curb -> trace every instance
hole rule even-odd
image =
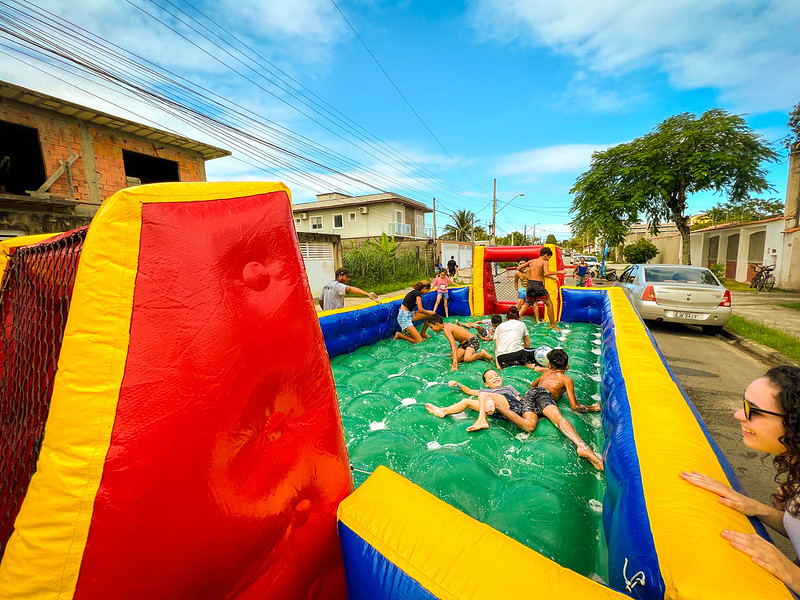
[[[771,366],[782,366],[784,365],[800,367],[800,362],[795,361],[776,351],[768,347],[747,338],[740,336],[723,328],[719,335],[755,358]]]

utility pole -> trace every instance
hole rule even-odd
[[[474,247],[475,239],[474,217],[475,216],[473,212],[471,215],[471,240]]]
[[[494,246],[496,245],[496,236],[495,232],[496,222],[496,179],[495,177],[493,188],[493,207],[492,226],[491,245]]]
[[[433,236],[434,242],[435,244],[437,238],[436,235],[436,199],[434,196],[433,201]]]
[[[522,244],[523,246],[527,244],[527,225],[524,225],[523,235],[523,239]]]

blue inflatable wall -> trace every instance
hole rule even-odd
[[[329,311],[320,314],[320,323],[328,353],[331,357],[345,353],[351,353],[361,346],[372,344],[383,338],[393,337],[398,330],[397,317],[404,296],[398,296],[373,305],[366,304],[355,307]],[[469,303],[469,286],[449,288],[449,315],[454,316],[467,316],[471,314]],[[422,297],[423,309],[432,310],[436,300],[436,292],[429,292]],[[436,312],[444,316],[443,302],[440,304]],[[416,322],[417,328],[421,330],[422,322]]]

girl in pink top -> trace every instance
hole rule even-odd
[[[439,274],[432,284],[437,293],[437,296],[435,304],[433,308],[434,315],[441,300],[443,300],[444,304],[445,316],[449,317],[448,301],[449,297],[448,286],[452,281],[448,276],[448,271],[444,268],[440,270]]]

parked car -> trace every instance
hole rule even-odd
[[[622,288],[643,320],[661,321],[700,325],[706,334],[715,334],[722,330],[731,315],[731,294],[708,268],[685,265],[666,265],[634,264],[627,268],[613,285]]]
[[[585,263],[591,267],[591,266],[595,266],[599,264],[599,263],[598,259],[594,256],[588,255],[583,255],[584,260],[585,258]]]
[[[570,260],[571,264],[576,265],[578,264],[582,255],[583,254],[577,253],[573,253],[570,258]]]

